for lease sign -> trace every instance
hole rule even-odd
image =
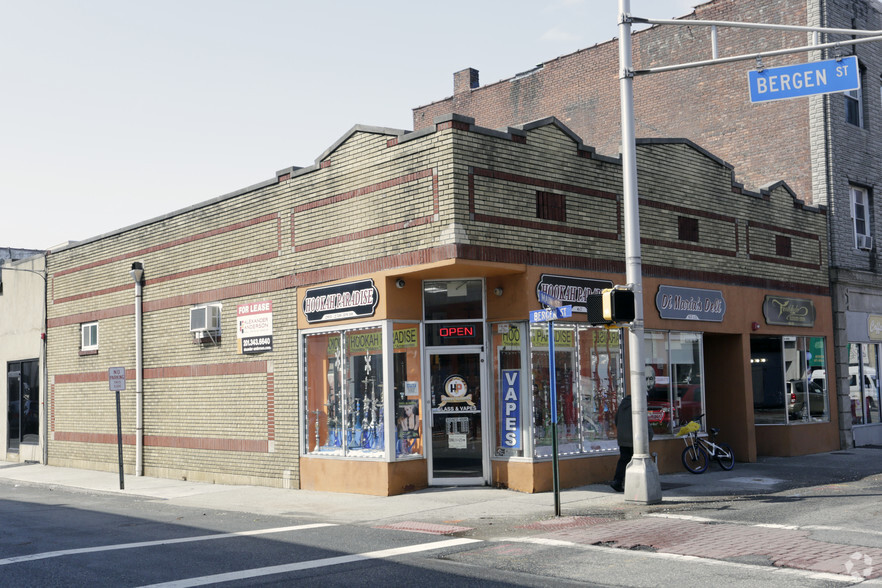
[[[272,301],[261,301],[237,305],[237,335],[240,353],[247,354],[273,351]]]

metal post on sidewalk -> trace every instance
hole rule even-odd
[[[657,467],[649,453],[646,387],[645,380],[643,299],[638,198],[637,190],[636,143],[634,127],[634,113],[630,10],[630,0],[619,0],[619,41],[623,192],[624,202],[624,227],[627,283],[634,293],[635,303],[635,318],[629,329],[629,354],[630,388],[632,407],[632,422],[634,437],[634,455],[626,470],[624,499],[628,502],[655,504],[661,502],[661,490]]]

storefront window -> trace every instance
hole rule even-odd
[[[704,413],[704,404],[702,370],[702,337],[700,333],[682,332],[645,332],[645,364],[648,419],[656,435],[671,435],[682,425]]]
[[[377,327],[333,332],[306,336],[306,400],[307,412],[304,419],[305,442],[308,453],[370,457],[383,457],[385,453],[383,398],[383,374],[382,329]]]
[[[532,443],[532,456],[539,458],[551,457],[553,449],[552,393],[556,398],[558,450],[559,455],[575,455],[616,450],[614,418],[621,397],[622,363],[620,331],[558,323],[554,325],[554,359],[555,387],[551,388],[548,325],[531,326],[525,323],[502,323],[493,328],[494,375],[497,386],[496,413],[496,455],[511,457],[529,456],[529,443]],[[529,333],[529,342],[523,339]]]
[[[582,433],[582,450],[586,453],[617,450],[615,438],[615,417],[623,392],[621,387],[623,367],[620,330],[579,327],[578,334],[579,365],[578,394],[580,401]]]
[[[423,455],[422,437],[421,396],[421,373],[419,349],[419,327],[415,324],[396,324],[393,329],[393,361],[396,426],[396,455],[400,457]]]
[[[484,340],[483,325],[484,308],[483,303],[483,281],[476,279],[471,280],[427,281],[423,283],[424,310],[426,337],[426,346],[477,345],[482,345]]]
[[[852,424],[866,424],[882,422],[882,413],[880,413],[880,396],[878,376],[879,356],[879,344],[849,344],[849,395],[852,420]]]
[[[524,393],[528,383],[524,378],[522,358],[525,352],[525,334],[529,332],[525,323],[501,323],[494,326],[493,331],[492,348],[496,350],[496,356],[493,365],[497,393],[495,397],[496,431],[496,456],[523,457],[525,448],[524,430],[529,424],[529,420],[524,418],[527,403]]]
[[[558,450],[560,455],[572,454],[581,452],[581,440],[580,429],[574,384],[576,349],[575,327],[571,325],[554,325],[555,366],[555,389],[552,389],[549,352],[548,327],[544,325],[531,328],[531,368],[532,372],[534,455],[538,457],[552,456],[553,432],[553,419],[552,406],[556,403]],[[556,395],[553,402],[551,394]]]
[[[755,424],[780,424],[829,421],[828,389],[824,367],[826,360],[826,348],[824,339],[820,337],[785,336],[781,337],[751,337],[751,363]]]

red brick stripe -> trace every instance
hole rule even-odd
[[[243,221],[215,229],[148,247],[99,260],[64,270],[52,272],[55,277],[62,276],[119,261],[128,260],[147,254],[222,234],[255,225],[261,223],[280,219],[276,212],[259,217]]]
[[[162,447],[169,448],[264,453],[268,452],[268,440],[232,439],[193,437],[171,436],[144,435],[144,447]],[[103,433],[55,432],[53,441],[60,442],[73,442],[93,444],[117,444],[117,434]],[[135,446],[135,435],[123,435],[123,445]]]
[[[235,362],[227,363],[163,367],[159,368],[144,368],[143,379],[157,379],[187,377],[204,377],[266,373],[267,361],[252,361],[250,362]],[[79,383],[108,382],[108,374],[105,370],[98,372],[89,372],[62,374],[54,375],[56,385]],[[134,381],[136,378],[135,369],[126,369],[126,381]]]

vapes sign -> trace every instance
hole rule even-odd
[[[309,323],[349,318],[373,316],[379,300],[378,291],[372,279],[324,287],[308,289],[302,303],[303,313]]]
[[[502,447],[510,449],[521,449],[520,411],[521,407],[520,370],[502,370],[503,384],[503,413],[502,417],[503,423],[503,434],[501,442]]]

